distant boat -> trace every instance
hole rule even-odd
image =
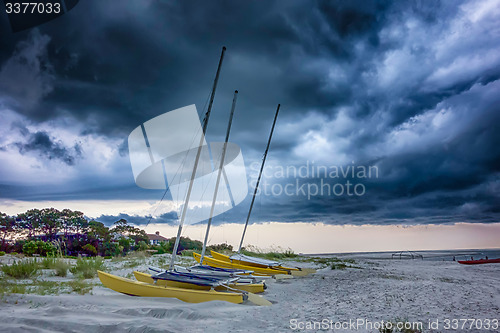
[[[496,258],[498,259],[487,259],[469,260],[459,260],[458,263],[468,265],[484,264],[491,263],[500,263],[500,258]]]

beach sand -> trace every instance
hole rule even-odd
[[[50,295],[13,294],[2,296],[0,304],[0,332],[243,332],[272,332],[305,331],[309,332],[320,331],[320,327],[313,328],[314,322],[328,323],[328,329],[344,324],[344,329],[335,329],[336,332],[379,332],[376,325],[382,320],[416,322],[421,322],[424,332],[462,331],[467,332],[480,331],[475,329],[444,329],[445,319],[500,319],[500,264],[468,266],[448,261],[355,259],[354,268],[340,269],[322,268],[315,274],[305,277],[270,282],[263,296],[274,304],[269,307],[260,307],[249,304],[237,305],[219,301],[197,304],[192,304],[169,298],[144,298],[122,295],[99,285],[98,279],[90,280],[97,284],[90,294],[82,295],[72,294]],[[125,276],[135,268],[124,268],[122,263],[108,261],[107,265],[113,267],[115,274]],[[428,329],[429,321],[440,323],[438,329]],[[148,259],[137,268],[146,272]],[[299,262],[302,267],[315,267],[311,262]],[[360,326],[352,327],[353,321]]]

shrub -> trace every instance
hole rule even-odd
[[[148,244],[144,241],[139,241],[137,245],[138,245],[138,248],[136,248],[140,251],[144,251],[148,249],[149,249],[149,248]]]
[[[39,241],[38,243],[37,241],[38,252],[40,255],[45,256],[55,256],[56,252],[57,252],[57,248],[53,243],[49,242],[47,242]]]
[[[88,254],[92,256],[96,256],[97,255],[97,251],[95,247],[94,246],[90,244],[86,244],[82,249]]]
[[[0,251],[0,256],[4,256],[6,253],[4,251]]]
[[[73,267],[69,270],[74,274],[83,277],[84,279],[91,278],[95,277],[97,274],[97,270],[104,270],[104,261],[102,257],[96,257],[92,259],[88,259],[78,258],[76,266]]]
[[[117,243],[111,242],[105,242],[104,245],[104,255],[107,256],[117,256],[121,254],[120,247]]]
[[[226,243],[222,243],[220,244],[216,244],[208,246],[207,249],[212,250],[218,252],[228,252],[233,250],[233,246]]]
[[[119,246],[124,249],[122,253],[125,254],[129,251],[130,251],[130,249],[132,241],[126,238],[120,238],[118,242]]]
[[[153,246],[152,248],[157,251],[157,254],[171,253],[173,248],[173,242],[171,245],[170,242],[161,242],[158,244]]]
[[[39,264],[33,259],[29,259],[24,261],[19,261],[10,265],[5,265],[1,267],[2,271],[7,275],[11,277],[22,279],[31,277],[37,274],[39,268]]]
[[[25,255],[31,256],[36,253],[38,248],[36,242],[34,241],[30,241],[23,244],[22,250]]]
[[[68,270],[71,268],[71,265],[65,261],[61,259],[58,259],[55,263],[54,267],[55,271],[55,275],[58,276],[62,277],[66,277],[67,275]]]
[[[184,250],[190,250],[201,251],[203,244],[202,242],[196,240],[192,240],[188,237],[181,237],[177,251],[177,254],[179,254]],[[172,252],[175,242],[176,238],[174,237],[169,239],[168,244],[165,249],[168,249],[167,253]]]

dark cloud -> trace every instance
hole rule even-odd
[[[307,201],[301,196],[259,196],[261,204],[251,221],[312,221],[332,223],[445,223],[461,221],[498,222],[499,212],[500,137],[495,127],[499,120],[500,45],[490,32],[498,30],[500,10],[496,7],[484,10],[482,2],[364,1],[333,1],[211,2],[201,1],[128,1],[119,6],[106,2],[81,2],[68,14],[34,29],[14,34],[10,33],[4,17],[0,19],[2,34],[0,57],[0,106],[26,118],[31,127],[16,119],[8,126],[26,140],[0,137],[2,154],[14,143],[19,152],[62,161],[70,167],[79,169],[82,178],[74,179],[70,190],[57,187],[48,192],[39,187],[28,196],[58,198],[161,198],[161,191],[147,191],[135,188],[127,159],[127,135],[139,124],[166,111],[196,103],[200,115],[206,105],[221,47],[228,46],[208,133],[209,141],[222,140],[234,89],[240,92],[230,140],[241,145],[247,166],[260,162],[276,105],[283,104],[267,163],[298,167],[311,160],[326,165],[378,165],[380,178],[363,180],[368,192],[362,198],[319,196]],[[80,144],[60,141],[58,135],[37,125],[69,117],[74,131],[87,140]],[[241,222],[249,203],[249,198],[215,222],[220,223],[224,219]],[[88,149],[84,142],[106,146],[84,168],[75,162],[85,160]],[[19,179],[19,187],[2,193],[18,198],[28,191]],[[267,180],[272,183],[285,184],[296,180],[292,178]],[[314,177],[307,182],[317,184],[322,180]]]
[[[130,224],[142,226],[152,223],[153,224],[159,223],[164,224],[168,224],[173,225],[177,223],[177,214],[174,212],[170,212],[161,215],[157,217],[145,216],[131,215],[127,214],[111,215],[102,215],[94,219],[107,225],[110,226],[121,219],[125,219]]]
[[[34,133],[29,133],[27,143],[14,143],[18,148],[20,153],[23,154],[31,152],[34,152],[50,160],[55,159],[59,160],[71,166],[75,164],[77,159],[82,157],[82,151],[80,146],[77,142],[73,147],[66,147],[60,142],[52,139],[47,132],[38,131]]]

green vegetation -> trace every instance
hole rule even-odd
[[[30,256],[36,253],[37,250],[37,246],[35,241],[30,241],[26,243],[25,243],[22,248],[23,249],[23,253],[29,256]]]
[[[97,276],[97,270],[105,270],[104,264],[104,260],[100,257],[95,258],[90,258],[86,259],[82,258],[78,258],[76,266],[72,267],[70,270],[73,274],[79,277],[86,279],[93,278]]]
[[[82,247],[82,248],[86,253],[92,256],[96,256],[97,255],[97,251],[95,247],[94,246],[90,244],[87,244]]]
[[[41,256],[53,256],[58,252],[65,256],[86,254],[91,256],[102,255],[112,256],[124,255],[130,251],[134,251],[138,249],[144,250],[148,248],[148,238],[144,230],[129,225],[127,221],[123,219],[117,220],[111,228],[106,227],[103,223],[94,220],[88,221],[82,212],[65,209],[61,211],[53,208],[32,209],[15,216],[10,216],[0,212],[0,251],[7,252],[22,252],[26,255],[31,256],[37,254]],[[15,243],[8,241],[10,239],[18,239]]]
[[[55,265],[56,258],[52,257],[47,257],[43,259],[39,263],[41,268],[44,269],[53,269]]]
[[[1,266],[2,272],[6,275],[14,278],[23,279],[29,278],[36,275],[38,273],[39,265],[35,259],[29,259],[27,260],[23,260],[16,262],[11,265],[5,265]]]
[[[113,258],[113,261],[120,261],[124,260],[125,262],[122,267],[123,268],[134,268],[144,263],[145,263],[146,258],[150,257],[151,256],[148,252],[144,251],[135,251],[137,252],[132,252],[122,258],[117,257]]]
[[[191,250],[183,250],[181,253],[182,256],[187,257],[191,257],[191,258],[193,257],[193,253],[197,251]]]
[[[125,259],[135,259],[144,260],[152,255],[145,251],[136,251],[130,253],[125,256]]]
[[[55,258],[48,257],[38,261],[34,258],[30,258],[26,260],[21,260],[10,265],[5,265],[1,266],[1,270],[4,274],[0,276],[0,295],[13,293],[18,294],[34,294],[43,295],[75,292],[82,295],[91,291],[93,285],[82,280],[84,279],[94,277],[97,269],[104,269],[103,259],[99,257],[90,259],[85,259],[79,258],[75,266],[71,268],[71,264],[67,260],[60,257]],[[56,276],[66,277],[70,268],[77,279],[67,282],[44,280],[39,273],[41,269],[53,269]],[[21,279],[15,282],[9,278]]]
[[[27,289],[26,285],[20,284],[14,284],[10,285],[10,293],[24,294],[27,293]]]
[[[228,245],[227,243],[220,243],[222,244],[217,244],[208,246],[207,249],[209,251],[211,250],[222,253],[230,253],[234,250],[233,249],[232,245]]]
[[[156,260],[156,265],[160,267],[165,266],[167,263],[167,258],[164,256],[160,257]]]
[[[55,275],[57,276],[66,277],[67,275],[68,270],[70,269],[71,265],[63,259],[59,257],[60,258],[51,257],[47,257],[42,260],[39,264],[42,269],[54,269],[55,271]]]
[[[138,242],[138,246],[136,250],[139,251],[145,251],[149,249],[149,246],[147,242],[141,240],[141,241]]]
[[[308,257],[308,258],[303,261],[313,262],[321,268],[329,267],[333,270],[337,270],[336,269],[340,270],[348,268],[354,268],[361,269],[361,267],[353,265],[356,263],[354,259],[342,259],[335,257]]]
[[[61,283],[53,281],[41,280],[40,281],[36,281],[33,285],[34,289],[29,291],[34,294],[43,295],[56,294],[60,292]]]
[[[138,251],[152,251],[158,254],[171,253],[176,239],[172,238],[159,244],[151,245],[145,231],[128,224],[125,219],[118,220],[110,227],[105,226],[102,222],[86,219],[83,212],[66,209],[60,211],[54,208],[46,208],[42,209],[31,209],[16,216],[10,216],[0,211],[0,255],[6,253],[22,253],[27,256],[39,255],[45,257],[77,258],[82,255],[95,257],[99,256],[107,258],[122,256]],[[177,254],[191,255],[189,251],[202,251],[202,242],[185,237],[181,237]],[[267,253],[253,252],[250,248],[247,253],[267,258],[279,259],[296,257],[292,250],[278,250]],[[232,251],[232,246],[227,244],[209,245],[208,250],[227,252]],[[52,265],[47,261],[44,265]]]
[[[43,280],[33,280],[31,283],[25,284],[14,283],[0,280],[0,295],[7,294],[32,294],[45,295],[76,292],[81,295],[83,295],[91,291],[93,287],[93,285],[82,280],[78,279],[67,282],[59,282]]]
[[[292,249],[282,249],[281,247],[271,248],[272,251],[266,252],[254,246],[249,246],[242,249],[242,253],[246,255],[263,258],[271,260],[293,259],[298,257],[298,255],[294,253]]]
[[[68,282],[68,284],[72,291],[77,293],[81,295],[83,295],[91,291],[93,287],[93,286],[86,282],[82,280],[75,280]]]
[[[62,259],[57,259],[54,265],[55,273],[56,276],[65,277],[67,276],[68,271],[71,267],[71,265],[67,262]]]
[[[349,266],[344,263],[332,263],[331,268],[332,270],[339,269],[344,269],[352,266]]]
[[[6,253],[4,251],[0,251],[0,256],[4,256]]]
[[[42,256],[54,256],[57,250],[57,248],[53,243],[49,242],[45,242],[40,240],[36,241],[32,240],[32,241],[25,242],[22,247],[23,253],[29,256],[31,256],[35,254],[38,254]]]

